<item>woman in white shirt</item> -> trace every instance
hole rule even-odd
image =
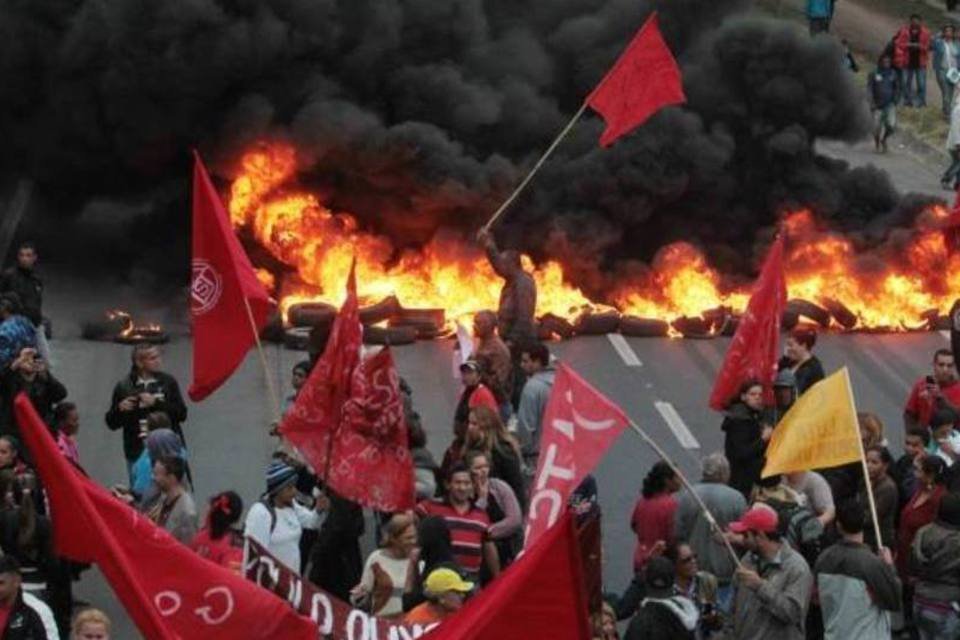
[[[294,468],[279,460],[274,460],[268,467],[266,475],[267,492],[260,501],[252,505],[247,514],[245,522],[244,534],[264,546],[274,556],[288,568],[298,574],[301,564],[299,543],[303,529],[318,529],[322,521],[319,501],[315,509],[309,509],[296,502],[297,490],[296,485],[297,473]]]
[[[386,618],[397,617],[403,614],[402,598],[411,564],[411,553],[417,545],[416,527],[412,515],[403,513],[393,516],[384,527],[384,536],[381,548],[372,552],[365,563],[360,582],[351,592],[351,600],[355,606],[360,606],[374,615]]]

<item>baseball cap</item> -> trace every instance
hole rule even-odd
[[[429,594],[436,596],[451,591],[462,593],[469,593],[474,587],[474,583],[463,580],[457,572],[448,568],[436,568],[427,577],[424,583],[424,591]]]
[[[644,569],[644,583],[647,589],[648,596],[657,597],[662,597],[669,594],[672,590],[675,579],[675,568],[673,562],[668,558],[661,556],[655,556],[649,559]]]
[[[478,373],[481,371],[479,362],[474,359],[470,359],[461,364],[459,368],[461,372],[468,370]]]
[[[770,533],[778,532],[778,516],[776,512],[768,506],[760,504],[756,504],[745,513],[739,521],[729,523],[729,529],[735,533],[743,533],[747,531]]]

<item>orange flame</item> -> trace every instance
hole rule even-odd
[[[389,238],[362,231],[353,215],[329,210],[316,195],[294,188],[297,163],[294,148],[283,144],[262,145],[242,156],[240,174],[231,185],[229,199],[230,218],[237,229],[245,229],[278,260],[296,270],[297,285],[281,284],[281,308],[284,313],[295,303],[312,300],[340,304],[350,263],[356,256],[359,293],[363,304],[373,303],[394,294],[405,308],[444,308],[450,319],[497,307],[502,282],[476,246],[456,237],[439,234],[423,248],[396,253]],[[915,230],[896,255],[860,254],[846,237],[818,229],[812,212],[803,209],[784,217],[783,228],[788,237],[787,280],[790,297],[819,302],[827,297],[845,304],[858,318],[860,327],[883,327],[899,330],[918,325],[930,308],[946,311],[960,292],[960,257],[949,255],[939,228],[948,213],[938,206],[922,214]],[[609,302],[626,314],[669,320],[682,316],[694,316],[723,305],[742,311],[749,299],[749,287],[725,289],[720,276],[696,247],[681,241],[662,248],[646,278],[624,283],[609,301],[592,301],[578,288],[565,280],[562,265],[552,260],[536,265],[524,255],[524,267],[533,274],[538,286],[538,314],[553,313],[567,318]],[[261,269],[260,279],[272,287],[274,275]]]

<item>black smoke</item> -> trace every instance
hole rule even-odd
[[[234,175],[240,154],[262,139],[293,142],[303,163],[299,182],[330,195],[330,207],[356,214],[367,228],[389,235],[399,248],[425,242],[438,228],[476,230],[561,128],[653,9],[659,10],[663,32],[682,65],[688,105],[665,110],[610,150],[596,147],[602,121],[587,116],[512,210],[499,233],[504,243],[519,246],[539,257],[564,257],[590,289],[604,290],[611,272],[639,269],[665,243],[682,238],[702,245],[722,269],[748,270],[755,243],[786,209],[807,205],[836,228],[856,231],[881,219],[883,228],[908,221],[889,179],[875,168],[854,169],[814,152],[816,139],[858,140],[868,132],[868,118],[861,91],[841,64],[839,45],[829,37],[809,38],[799,26],[747,14],[747,0],[553,0],[546,2],[504,0],[59,0],[6,0],[0,19],[0,167],[6,176],[33,177],[44,209],[74,221],[96,201],[129,204],[130,221],[113,220],[109,231],[85,216],[88,237],[127,235],[145,244],[170,242],[187,252],[189,148],[198,148],[223,181]]]

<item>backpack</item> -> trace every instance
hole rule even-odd
[[[797,503],[777,500],[769,500],[765,503],[777,511],[780,523],[780,535],[787,540],[792,548],[802,555],[810,567],[813,567],[824,546],[824,540],[825,528],[816,515],[810,508]]]

